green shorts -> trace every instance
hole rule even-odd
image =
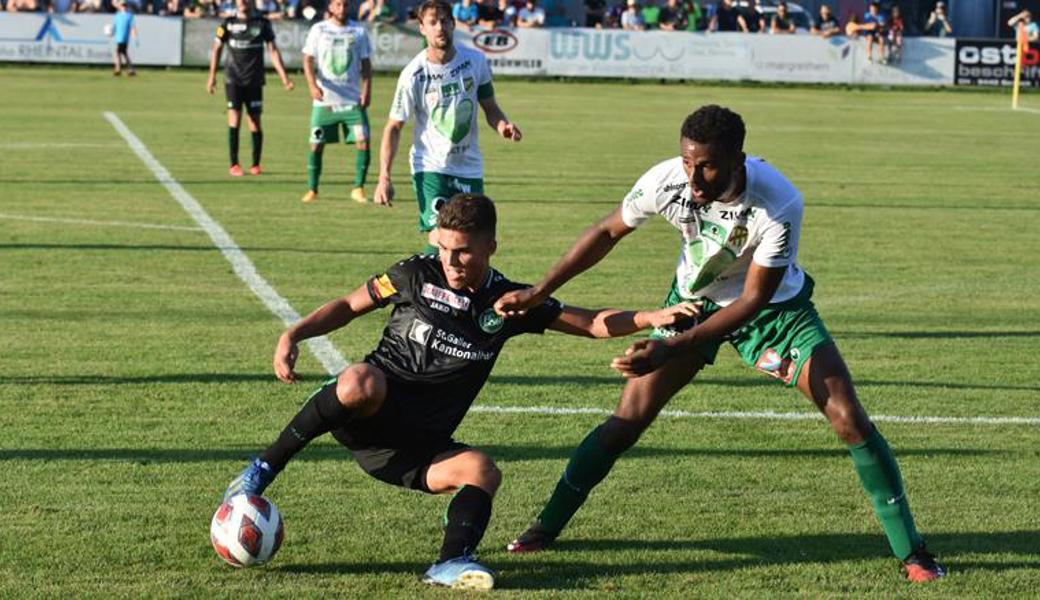
[[[437,213],[446,201],[456,194],[461,193],[483,193],[483,179],[464,178],[432,172],[419,172],[412,175],[413,190],[418,203],[419,213],[418,231],[427,232],[437,227]]]
[[[339,131],[341,127],[344,134],[343,142],[348,144],[369,139],[369,123],[365,109],[358,106],[331,107],[325,106],[312,106],[309,144],[335,143],[339,141],[340,137]]]
[[[802,290],[794,297],[781,303],[768,305],[741,328],[720,340],[701,344],[695,349],[705,360],[707,364],[713,364],[722,343],[727,341],[737,350],[745,364],[783,381],[788,386],[794,386],[805,363],[817,348],[833,341],[811,300],[814,284],[812,278],[807,275]],[[695,322],[682,327],[657,328],[650,334],[653,339],[663,339],[674,336],[693,327]],[[703,299],[702,314],[698,321],[702,321],[723,307],[707,299]],[[663,306],[671,306],[684,301],[680,294],[675,280]]]

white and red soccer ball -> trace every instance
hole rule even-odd
[[[224,561],[233,566],[240,567],[259,565],[268,561],[275,555],[282,543],[284,535],[284,528],[280,513],[275,505],[264,497],[239,493],[222,503],[212,518],[210,530],[212,544],[217,553]]]

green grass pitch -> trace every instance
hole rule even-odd
[[[0,67],[0,460],[0,597],[308,596],[375,597],[432,594],[417,579],[436,554],[445,500],[393,488],[366,477],[331,439],[318,440],[268,490],[287,520],[286,544],[269,567],[237,571],[223,565],[208,544],[208,523],[224,487],[249,457],[274,437],[323,372],[312,355],[300,359],[308,383],[291,388],[275,380],[269,362],[281,325],[233,273],[228,263],[101,115],[112,110],[240,245],[269,283],[303,314],[420,247],[404,143],[394,171],[400,199],[392,210],[349,201],[353,149],[327,148],[321,200],[304,206],[308,97],[270,84],[266,92],[264,177],[228,178],[223,97],[204,94],[204,72],[146,70],[135,80],[114,78],[102,69]],[[495,84],[500,103],[526,134],[522,144],[507,144],[483,127],[487,191],[500,204],[500,243],[495,265],[516,280],[537,279],[585,227],[612,209],[645,168],[676,153],[679,122],[694,107],[715,101],[740,111],[748,124],[747,150],[778,165],[803,190],[807,206],[799,259],[817,281],[815,301],[843,351],[870,414],[895,416],[1040,417],[1039,181],[1040,99],[1027,93],[1023,111],[1010,112],[1008,94],[827,88],[500,81]],[[767,596],[1033,596],[1040,587],[1040,424],[882,422],[881,426],[897,453],[919,528],[952,572],[945,581],[914,589],[902,580],[844,449],[822,421],[662,417],[593,495],[553,552],[511,557],[503,547],[537,513],[576,443],[602,416],[473,413],[457,435],[495,457],[506,476],[481,555],[498,572],[502,594],[597,597],[605,592],[666,597]],[[512,341],[477,404],[483,406],[613,408],[622,383],[607,365],[631,340],[591,341],[551,334]],[[561,300],[585,306],[650,307],[663,300],[676,256],[676,234],[661,219],[627,238],[607,260],[560,291]],[[808,401],[740,365],[735,353],[724,349],[718,364],[676,397],[668,408],[687,411],[811,412]],[[354,361],[374,345],[387,313],[377,312],[330,337]],[[380,75],[374,82],[373,131],[378,140],[395,79]]]

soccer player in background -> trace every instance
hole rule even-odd
[[[354,185],[350,197],[361,204],[367,202],[364,187],[370,163],[368,107],[371,99],[371,52],[367,31],[359,25],[346,23],[347,0],[330,0],[327,9],[328,18],[311,27],[302,50],[305,75],[313,102],[310,123],[310,151],[307,168],[309,189],[301,200],[308,203],[317,200],[325,144],[339,142],[339,132],[342,127],[344,143],[355,143],[357,150]]]
[[[299,380],[294,368],[300,342],[342,328],[359,316],[390,304],[395,305],[376,349],[316,390],[273,443],[229,485],[224,499],[239,493],[262,494],[290,459],[316,437],[329,432],[352,452],[359,466],[370,475],[387,483],[432,494],[453,494],[445,514],[442,554],[424,575],[424,582],[458,588],[487,589],[493,586],[495,574],[472,557],[490,520],[492,500],[502,478],[493,460],[483,452],[451,438],[488,377],[506,341],[523,333],[541,333],[547,328],[573,335],[602,338],[626,335],[645,328],[679,323],[696,314],[696,306],[686,303],[646,313],[566,307],[548,296],[520,317],[503,320],[492,306],[504,292],[524,288],[489,266],[496,247],[496,212],[490,198],[475,194],[455,195],[442,209],[437,234],[439,256],[417,255],[394,265],[345,296],[329,302],[287,330],[278,341],[273,362],[278,378],[290,384]]]
[[[137,39],[138,35],[134,15],[128,3],[124,0],[117,2],[118,10],[113,20],[113,36],[117,46],[114,56],[114,68],[113,75],[119,76],[125,64],[128,76],[135,76],[136,72],[128,54],[128,44],[131,37]]]
[[[244,175],[239,162],[239,132],[242,108],[246,108],[248,125],[252,139],[252,164],[248,172],[253,175],[260,175],[262,171],[261,163],[263,139],[261,116],[263,104],[263,87],[265,83],[264,60],[264,48],[268,49],[272,63],[285,89],[290,92],[294,87],[284,68],[282,58],[275,42],[273,27],[268,19],[254,10],[249,0],[236,0],[236,15],[223,20],[216,30],[216,35],[210,55],[209,71],[206,86],[207,93],[213,94],[216,86],[216,73],[223,48],[227,45],[228,53],[225,69],[225,87],[228,110],[229,175],[237,177]]]
[[[425,252],[436,252],[433,231],[437,224],[437,212],[442,204],[457,193],[483,193],[483,160],[478,144],[478,104],[484,111],[487,123],[503,138],[519,142],[522,137],[520,129],[507,118],[495,100],[490,68],[484,55],[480,51],[455,46],[453,42],[455,23],[450,4],[442,0],[425,0],[418,9],[419,28],[427,47],[407,65],[400,75],[381,143],[379,180],[375,193],[376,203],[391,205],[394,195],[391,172],[405,122],[414,117],[415,121],[410,159],[413,187],[419,207],[419,232],[429,234]]]
[[[916,530],[895,457],[858,400],[848,368],[810,300],[815,283],[796,262],[804,207],[801,194],[773,165],[744,153],[745,126],[739,114],[711,104],[688,115],[681,128],[680,155],[648,169],[614,212],[587,230],[536,287],[504,294],[495,309],[509,319],[539,305],[564,283],[598,263],[623,238],[658,213],[681,231],[682,249],[666,305],[690,300],[700,303],[701,318],[695,326],[658,328],[649,339],[635,343],[611,365],[629,379],[614,414],[588,434],[573,454],[550,499],[531,527],[507,546],[511,552],[538,551],[550,545],[622,453],[634,445],[665,404],[705,366],[713,363],[721,344],[728,341],[747,364],[802,392],[825,416],[846,447],[893,551],[909,580],[917,582],[937,579],[945,575]]]

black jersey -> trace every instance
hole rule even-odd
[[[421,423],[424,431],[450,436],[487,380],[503,346],[510,337],[525,333],[542,333],[562,312],[562,303],[552,298],[521,316],[504,319],[496,314],[492,305],[504,293],[529,286],[511,281],[491,268],[485,281],[474,293],[449,288],[439,258],[432,256],[414,256],[391,267],[383,274],[371,278],[366,285],[370,296],[378,306],[395,305],[377,348],[365,358],[365,362],[378,366],[390,376],[421,390],[421,404],[408,407],[416,413],[408,420]]]
[[[228,84],[245,87],[256,87],[264,85],[264,48],[266,43],[273,42],[275,37],[272,25],[268,19],[257,13],[252,13],[245,19],[240,19],[237,15],[223,20],[216,30],[216,38],[227,48],[225,77]]]

